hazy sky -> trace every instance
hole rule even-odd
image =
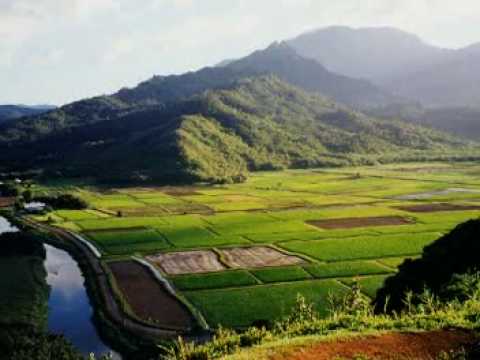
[[[239,57],[274,41],[286,39],[308,30],[331,25],[368,26],[393,26],[418,34],[428,42],[445,47],[461,47],[480,40],[480,2],[475,0],[78,0],[0,0],[0,103],[20,103],[35,104],[44,103],[61,104],[84,97],[113,92],[124,86],[131,86],[156,74],[178,73],[214,64],[225,58]]]

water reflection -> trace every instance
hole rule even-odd
[[[0,216],[0,234],[1,234],[5,232],[14,232],[18,231],[18,228],[10,224],[10,222],[6,219],[4,217]]]
[[[77,264],[66,251],[60,250],[46,244],[47,256],[45,264],[48,273],[47,282],[51,287],[49,302],[48,329],[54,333],[62,334],[73,343],[75,347],[85,354],[92,353],[99,355],[108,353],[111,351],[100,339],[92,321],[93,310],[89,302],[89,299],[84,286],[84,279]],[[116,354],[115,358],[120,358]]]

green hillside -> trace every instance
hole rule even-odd
[[[55,130],[48,128],[52,123],[40,117],[28,124],[28,136],[14,136],[24,130],[25,121],[5,132],[0,143],[0,161],[10,167],[37,167],[60,171],[65,175],[81,174],[111,179],[129,179],[190,181],[194,180],[218,182],[242,180],[247,171],[286,168],[299,168],[373,163],[379,161],[438,159],[474,155],[476,150],[471,144],[433,130],[401,122],[378,120],[350,110],[316,94],[306,92],[284,82],[272,75],[240,80],[228,88],[211,90],[187,99],[155,107],[127,107],[124,102],[113,102],[112,98],[97,98],[97,102],[105,107],[105,119],[76,116],[74,125]],[[66,115],[63,125],[71,119]]]

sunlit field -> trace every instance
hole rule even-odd
[[[357,280],[366,296],[373,297],[386,276],[395,272],[404,259],[418,257],[423,248],[460,223],[480,216],[480,166],[476,164],[411,163],[406,164],[370,167],[317,170],[296,170],[255,173],[245,183],[228,185],[156,188],[146,187],[104,189],[86,185],[58,184],[45,184],[37,188],[38,192],[70,191],[88,201],[90,209],[82,211],[58,211],[34,218],[80,233],[101,251],[105,262],[136,257],[154,259],[157,255],[172,253],[179,262],[189,262],[189,270],[179,269],[174,273],[160,261],[151,261],[175,288],[179,295],[199,311],[210,325],[244,327],[260,321],[271,322],[288,312],[298,293],[303,293],[323,314],[327,310],[328,294],[341,295]],[[208,262],[212,259],[218,263],[214,271],[209,271]]]

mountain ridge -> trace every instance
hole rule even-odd
[[[53,174],[65,176],[91,176],[110,179],[191,182],[197,181],[220,182],[242,181],[249,171],[364,164],[412,159],[449,158],[473,153],[472,145],[445,134],[403,122],[379,120],[349,109],[319,95],[302,90],[271,75],[265,75],[238,80],[228,87],[208,90],[200,94],[165,105],[118,112],[110,119],[87,123],[83,126],[67,128],[32,139],[10,142],[0,142],[0,162],[15,167],[41,167]]]
[[[302,34],[288,41],[288,44],[303,56],[314,59],[333,72],[355,78],[364,78],[395,95],[420,102],[427,107],[479,107],[480,93],[480,43],[475,43],[463,48],[455,49],[442,48],[428,44],[416,35],[398,29],[387,27],[371,28],[328,27]]]

